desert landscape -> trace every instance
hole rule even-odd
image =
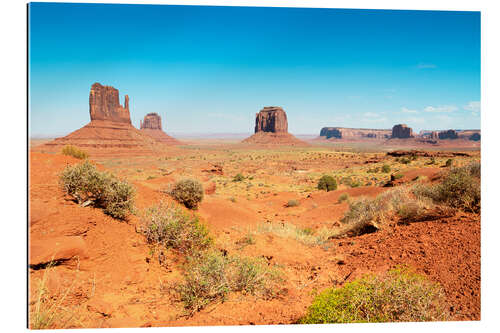
[[[289,133],[286,110],[278,106],[264,107],[256,113],[254,134],[242,141],[207,138],[180,140],[169,135],[158,113],[145,114],[138,130],[131,124],[128,95],[122,107],[117,88],[93,83],[89,97],[90,124],[55,140],[32,140],[29,149],[29,324],[31,328],[76,328],[288,324],[341,322],[481,320],[480,232],[480,130],[413,133],[409,126],[396,123],[392,129],[318,128],[318,137],[304,141]],[[375,306],[363,302],[368,289],[384,285],[394,291]],[[343,295],[342,290],[351,293],[343,307],[329,309]],[[324,300],[328,294],[339,298],[333,303]]]

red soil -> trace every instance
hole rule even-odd
[[[338,197],[345,192],[354,197],[363,195],[375,196],[386,189],[378,187],[362,187],[330,192],[316,192],[299,199],[300,206],[285,208],[287,200],[297,199],[297,194],[285,192],[265,195],[251,201],[242,200],[234,202],[208,194],[197,212],[216,240],[216,246],[231,253],[256,257],[264,256],[270,263],[281,265],[286,279],[278,298],[271,300],[261,300],[249,295],[231,294],[225,302],[211,305],[190,317],[183,317],[182,306],[171,294],[172,285],[181,278],[180,264],[183,258],[166,251],[166,265],[160,265],[157,254],[153,255],[143,236],[135,232],[140,220],[134,215],[126,222],[115,220],[96,208],[79,206],[66,197],[58,185],[58,175],[66,165],[81,162],[73,158],[56,154],[30,152],[30,203],[29,232],[31,251],[36,242],[49,242],[57,237],[82,237],[88,252],[77,260],[66,261],[52,269],[47,283],[51,293],[57,295],[70,287],[70,292],[64,303],[79,320],[73,327],[125,327],[191,325],[291,324],[304,315],[313,298],[312,291],[340,285],[365,273],[382,272],[396,265],[407,264],[444,287],[454,320],[480,320],[480,217],[476,215],[460,214],[454,217],[435,221],[415,223],[348,239],[332,240],[321,246],[308,246],[295,240],[268,233],[256,233],[256,244],[241,248],[236,242],[263,223],[289,223],[314,229],[335,224],[349,206],[345,203],[338,204]],[[136,205],[139,211],[160,201],[170,201],[168,196],[141,183],[134,182],[137,192]],[[31,300],[36,296],[37,282],[44,275],[45,269],[29,269]],[[434,171],[426,168],[429,178]],[[160,186],[158,178],[150,181]]]
[[[272,145],[295,146],[307,146],[309,145],[305,142],[296,138],[296,137],[291,134],[287,133],[278,133],[262,132],[258,132],[248,138],[244,139],[242,143],[256,144],[261,145]]]

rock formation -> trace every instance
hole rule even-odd
[[[98,83],[94,83],[91,87],[89,98],[89,103],[90,123],[64,137],[56,139],[43,145],[39,146],[33,150],[44,151],[60,151],[64,145],[73,145],[81,148],[94,155],[114,153],[137,154],[142,154],[164,149],[165,145],[154,139],[132,126],[130,117],[129,104],[129,97],[125,96],[124,106],[120,105],[119,100],[119,93],[117,89],[109,86],[104,86]]]
[[[443,140],[444,139],[458,139],[458,135],[457,131],[451,129],[449,130],[439,132],[438,137],[439,135],[439,139]]]
[[[390,139],[391,135],[391,130],[379,129],[368,129],[354,128],[332,127],[323,127],[320,132],[320,138],[324,137],[324,138],[328,139],[333,138],[337,139],[358,140]]]
[[[144,133],[158,141],[167,144],[179,144],[179,141],[168,135],[162,130],[162,126],[161,117],[156,113],[148,113],[140,123],[140,130]]]
[[[413,133],[412,128],[409,127],[405,124],[397,124],[399,125],[394,125],[392,129],[392,133],[391,138],[397,138],[402,139],[411,138],[413,137]]]
[[[288,127],[287,116],[285,112],[281,107],[272,106],[270,107],[264,107],[260,112],[256,114],[255,129],[255,134],[241,142],[245,143],[249,143],[266,145],[270,144],[291,145],[293,146],[298,145],[307,145],[307,144],[288,133]]]
[[[469,138],[469,140],[476,141],[480,141],[481,139],[481,134],[476,132],[477,133],[473,133]]]
[[[91,87],[89,99],[90,117],[91,121],[98,120],[111,121],[121,123],[126,123],[131,124],[129,108],[129,99],[128,95],[125,95],[125,107],[121,106],[119,102],[119,91],[111,86],[104,86],[98,83],[94,83]]]
[[[280,107],[264,107],[260,112],[256,114],[255,133],[261,132],[282,133],[288,133],[288,128],[287,117],[285,111]]]

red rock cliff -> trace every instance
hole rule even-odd
[[[280,107],[264,107],[260,112],[256,114],[255,133],[261,132],[282,133],[288,133],[288,128],[287,117],[285,111]]]
[[[105,120],[114,122],[131,124],[129,108],[129,99],[127,94],[125,97],[125,106],[120,105],[119,100],[119,91],[111,86],[104,86],[98,83],[94,83],[91,87],[90,95],[89,98],[90,114],[91,121],[96,120]]]
[[[151,129],[162,130],[161,117],[156,113],[149,113],[145,116],[143,122],[141,119],[140,128],[141,129]]]

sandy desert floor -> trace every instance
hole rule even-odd
[[[45,286],[50,303],[56,310],[54,328],[216,325],[292,324],[304,315],[316,292],[351,281],[367,273],[380,273],[401,264],[408,265],[443,287],[453,320],[480,320],[480,214],[458,212],[452,216],[390,228],[359,236],[327,240],[321,244],[307,241],[293,235],[273,232],[269,226],[278,225],[315,231],[336,227],[350,205],[337,199],[346,192],[352,199],[364,196],[373,197],[385,191],[391,174],[402,174],[396,185],[410,184],[417,181],[434,182],[449,157],[435,157],[435,164],[429,165],[429,157],[421,157],[407,164],[400,163],[381,149],[356,145],[314,145],[307,147],[262,147],[192,139],[188,144],[169,148],[156,156],[90,155],[98,167],[130,182],[137,189],[136,202],[137,214],[124,221],[113,219],[97,208],[80,206],[65,195],[58,183],[58,176],[65,167],[82,161],[57,153],[30,152],[29,187],[30,200],[29,235],[30,247],[49,253],[54,242],[64,243],[81,255],[49,268],[33,266],[29,268],[30,292],[29,311],[35,311],[41,283]],[[187,316],[181,303],[172,291],[172,286],[181,279],[182,256],[166,249],[162,260],[137,230],[141,212],[159,202],[174,202],[164,191],[176,181],[185,177],[199,179],[208,193],[195,213],[208,228],[215,241],[215,247],[230,254],[263,258],[280,269],[285,279],[275,299],[264,299],[241,293],[231,293],[224,302],[214,302],[202,310]],[[339,180],[339,189],[330,192],[320,191],[316,188],[318,180],[323,174],[330,174]],[[480,151],[468,149],[467,156],[453,156],[455,165],[464,165],[472,161],[480,161]],[[391,165],[391,173],[373,172],[385,164]],[[286,207],[289,200],[298,200],[297,207]],[[239,172],[245,178],[241,181],[232,181]],[[250,234],[253,242],[242,242]]]

